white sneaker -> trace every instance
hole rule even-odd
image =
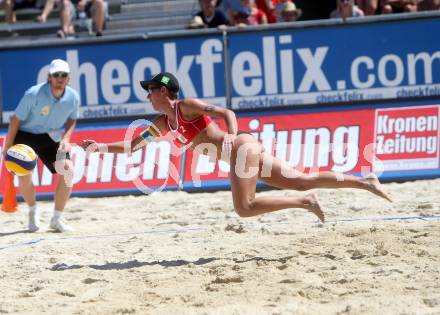
[[[66,221],[62,218],[57,218],[59,219],[52,218],[50,222],[50,228],[51,228],[59,232],[70,232],[74,231],[74,229],[66,223]]]
[[[35,232],[39,230],[40,226],[40,218],[39,211],[29,211],[29,217],[28,228],[30,232]]]

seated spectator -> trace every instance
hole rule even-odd
[[[379,0],[357,0],[357,4],[362,11],[363,11],[365,15],[375,15],[377,11],[378,7],[378,4]]]
[[[202,22],[205,26],[203,27],[214,28],[216,27],[222,30],[226,29],[227,25],[229,25],[229,22],[224,13],[220,10],[216,8],[216,0],[200,0],[200,5],[202,10],[197,13],[191,21],[196,25],[197,20],[193,19],[197,16],[201,18]],[[187,26],[191,28],[190,25]]]
[[[255,0],[241,0],[242,7],[240,11],[236,13],[235,20],[235,25],[241,24],[240,26],[248,25],[252,25],[267,24],[268,23],[266,14],[261,10],[257,8],[255,4]],[[244,17],[247,15],[247,18]],[[240,20],[240,22],[237,21]]]
[[[104,0],[71,0],[61,0],[60,17],[61,25],[61,29],[57,33],[57,37],[63,38],[75,35],[75,32],[73,22],[75,15],[75,9],[78,13],[78,17],[83,18],[91,18],[93,22],[94,27],[96,36],[101,36],[104,28],[105,18],[105,5]]]
[[[440,0],[423,0],[419,1],[417,8],[418,11],[425,11],[436,10],[440,10]]]
[[[302,10],[297,8],[295,4],[291,1],[289,0],[287,1],[283,1],[283,3],[278,4],[276,8],[277,8],[278,22],[292,22],[297,20],[301,17],[302,13]]]
[[[364,16],[364,12],[360,9],[354,4],[354,0],[337,0],[337,8],[333,11],[331,12],[330,17],[331,18],[341,18],[345,21],[347,18],[352,17],[357,17]]]
[[[2,1],[0,0],[0,9],[3,9],[5,13],[5,22],[11,24],[16,23],[16,16],[15,11],[18,10],[28,8],[35,8],[36,6],[36,0],[4,0]]]
[[[268,23],[276,23],[277,21],[277,15],[276,15],[274,2],[271,0],[256,0],[256,6],[266,14],[268,21]],[[277,2],[276,0],[273,1]]]
[[[267,17],[265,13],[261,10],[256,7],[255,0],[222,0],[223,6],[223,12],[226,12],[229,21],[231,25],[240,26],[240,27],[248,25],[263,24],[267,24]]]
[[[221,0],[222,4],[222,10],[223,12],[227,17],[231,25],[236,25],[235,20],[235,16],[242,8],[241,0]]]
[[[59,4],[59,0],[46,0],[42,13],[36,17],[36,21],[41,23],[45,23],[46,22],[48,17],[51,13],[53,10],[55,6]]]
[[[60,17],[61,29],[57,31],[57,36],[60,38],[64,38],[68,37],[75,36],[75,32],[73,22],[76,16],[76,12],[75,5],[69,0],[60,0]]]
[[[400,13],[407,12],[416,12],[417,10],[417,6],[418,0],[382,0],[381,6],[382,8],[381,10],[382,14]]]
[[[243,8],[236,12],[235,12],[233,17],[234,25],[238,27],[245,27],[250,24],[249,23],[248,19],[249,17],[249,10]]]
[[[192,29],[208,28],[207,27],[207,26],[204,22],[202,18],[198,15],[194,15],[196,16],[193,16],[187,26],[187,28]]]

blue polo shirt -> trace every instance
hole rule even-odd
[[[48,82],[33,86],[26,91],[15,111],[15,114],[20,121],[19,130],[35,134],[40,134],[47,133],[55,142],[59,142],[62,138],[65,123],[69,119],[77,120],[79,109],[79,95],[75,90],[67,86],[63,95],[60,99],[56,99],[52,94],[49,83]]]

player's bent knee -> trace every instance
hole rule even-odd
[[[305,183],[299,183],[295,186],[295,190],[300,191],[306,191],[310,189],[311,189],[310,185],[309,185]]]
[[[55,162],[55,168],[57,173],[62,176],[72,176],[74,171],[74,169],[73,162],[70,160],[59,160]]]
[[[236,149],[240,148],[243,144],[245,144],[250,147],[254,148],[255,147],[259,147],[260,145],[258,142],[252,135],[243,133],[245,134],[242,134],[238,135],[234,142],[234,148]]]
[[[235,211],[240,217],[248,217],[252,216],[252,207],[250,202],[241,202],[234,205]]]

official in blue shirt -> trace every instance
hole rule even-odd
[[[75,127],[79,109],[79,96],[77,92],[68,86],[70,71],[68,63],[60,59],[54,59],[49,66],[49,73],[47,82],[33,86],[27,90],[18,105],[15,112],[10,121],[4,153],[12,144],[24,144],[33,148],[39,158],[52,173],[59,175],[55,196],[54,214],[50,223],[51,228],[60,232],[65,232],[73,230],[63,219],[62,214],[72,189],[73,165],[69,155],[70,147],[70,140]],[[19,188],[29,208],[29,231],[34,232],[40,228],[40,214],[36,203],[35,190],[32,181],[32,174],[24,176],[19,176]]]

